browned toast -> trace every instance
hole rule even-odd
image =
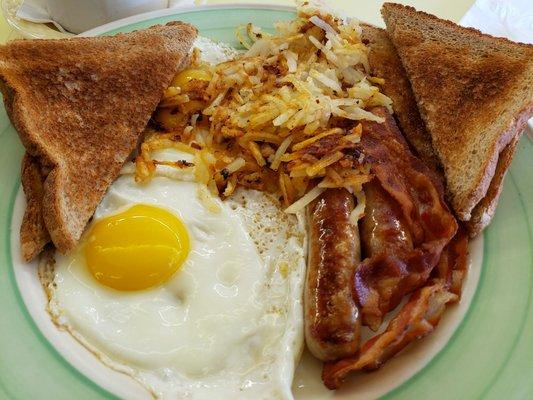
[[[472,234],[477,233],[487,222],[494,211],[503,176],[511,158],[517,137],[521,134],[527,120],[533,113],[533,46],[517,43],[483,34],[474,29],[461,27],[453,23],[399,4],[385,3],[382,12],[390,38],[398,53],[409,78],[421,115],[432,138],[433,146],[444,168],[449,199],[458,217],[464,221],[479,220],[482,214],[484,223],[472,222]]]
[[[370,49],[368,57],[372,75],[382,78],[386,81],[381,86],[382,92],[393,100],[394,114],[403,133],[411,146],[420,158],[434,170],[440,170],[440,163],[432,147],[430,135],[427,131],[421,118],[411,86],[399,57],[385,30],[368,24],[362,24],[363,39]]]
[[[24,256],[28,260],[36,256],[47,237],[39,227],[42,221],[54,244],[59,251],[66,252],[75,246],[94,211],[108,187],[117,176],[124,162],[136,146],[139,137],[174,75],[188,59],[189,51],[198,31],[190,25],[178,22],[116,36],[59,40],[19,40],[0,47],[0,83],[7,112],[21,139],[31,157],[25,157],[23,173],[24,188],[29,198],[29,207],[21,232]],[[38,217],[36,201],[40,197],[36,165],[47,170],[42,185],[42,220]],[[30,236],[36,238],[32,244]]]

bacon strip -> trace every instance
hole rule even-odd
[[[457,230],[457,223],[444,201],[442,185],[434,173],[411,153],[393,118],[384,107],[376,107],[372,112],[385,118],[385,122],[381,124],[365,121],[359,149],[365,156],[365,161],[370,164],[372,172],[386,192],[398,202],[411,234],[414,248],[399,255],[392,252],[381,252],[366,259],[359,265],[354,278],[355,296],[361,308],[364,324],[370,326],[374,331],[378,328],[385,314],[397,306],[405,294],[409,293],[425,284],[434,268],[439,261],[442,250],[455,234]]]
[[[325,385],[330,389],[337,389],[341,385],[344,378],[349,372],[360,370],[373,370],[379,368],[382,364],[400,351],[412,341],[423,337],[432,332],[440,320],[446,304],[457,299],[456,295],[448,291],[444,282],[437,283],[417,290],[400,312],[390,323],[385,332],[370,339],[362,346],[359,357],[343,359],[336,362],[325,363],[322,376]]]
[[[447,304],[456,302],[460,298],[463,280],[467,269],[467,254],[468,236],[465,230],[461,228],[444,250],[438,265],[433,272],[433,276],[429,284],[415,292],[382,334],[373,337],[363,344],[357,357],[344,359],[324,364],[322,378],[326,386],[330,389],[337,389],[342,383],[346,375],[351,372],[361,370],[371,371],[378,368],[412,342],[425,336],[432,332],[438,324]]]
[[[450,292],[458,296],[458,301],[461,295],[463,281],[467,271],[468,235],[467,231],[463,226],[459,226],[457,233],[443,251],[438,264],[433,271],[431,277],[432,279],[445,281]]]

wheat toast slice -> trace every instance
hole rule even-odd
[[[398,55],[385,30],[368,24],[362,24],[362,37],[370,50],[368,56],[371,74],[385,80],[381,86],[381,91],[393,100],[394,115],[405,137],[419,158],[435,171],[440,171],[441,167],[439,160],[433,149],[430,135],[427,131],[420,115],[408,78]]]
[[[145,30],[105,37],[58,40],[19,40],[0,47],[0,83],[7,112],[27,151],[40,166],[49,170],[42,184],[42,218],[53,243],[60,252],[67,252],[75,246],[94,211],[108,187],[118,174],[124,162],[136,146],[138,139],[172,78],[188,60],[189,51],[198,31],[190,25],[174,21],[165,26],[156,26]],[[22,233],[38,228],[25,226]],[[38,250],[26,251],[27,259]],[[36,250],[42,241],[42,236],[34,244]]]
[[[453,23],[399,4],[385,3],[382,10],[388,33],[398,53],[409,78],[421,115],[432,138],[432,143],[445,172],[449,200],[460,220],[467,221],[471,219],[474,208],[487,194],[495,173],[500,155],[521,133],[528,119],[533,113],[533,46],[485,35],[474,29],[461,27]]]

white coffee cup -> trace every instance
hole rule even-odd
[[[47,11],[53,20],[58,22],[62,27],[71,32],[76,33],[80,33],[106,23],[133,15],[168,7],[168,0],[46,0]]]

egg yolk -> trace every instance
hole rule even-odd
[[[175,76],[172,81],[171,86],[183,87],[185,84],[194,79],[204,81],[211,81],[211,74],[207,71],[203,69],[197,68],[189,68],[182,71]]]
[[[190,249],[189,237],[185,226],[182,221],[173,214],[163,209],[148,205],[138,204],[125,211],[97,221],[90,229],[84,250],[87,265],[95,279],[104,285],[122,291],[132,291],[146,289],[164,283],[178,270],[187,257]]]

